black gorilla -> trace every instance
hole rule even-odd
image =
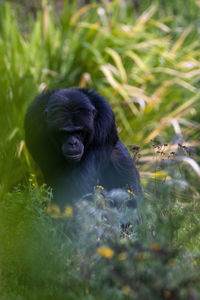
[[[60,206],[79,198],[85,194],[93,191],[94,186],[101,185],[107,190],[115,188],[129,188],[137,195],[141,193],[139,174],[130,155],[125,147],[119,139],[116,129],[114,115],[109,105],[102,96],[95,92],[85,89],[71,88],[45,92],[41,94],[33,101],[28,109],[25,119],[25,137],[27,146],[33,157],[40,167],[44,175],[46,181],[53,189],[54,197]]]

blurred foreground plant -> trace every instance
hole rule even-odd
[[[191,199],[190,203],[183,205],[177,201],[173,187],[158,181],[156,198],[149,188],[145,189],[145,203],[138,206],[141,218],[138,223],[138,210],[123,206],[113,207],[112,200],[121,198],[123,204],[126,192],[118,190],[110,192],[106,197],[98,187],[95,192],[93,201],[81,199],[74,207],[74,214],[59,218],[52,218],[46,214],[46,208],[51,201],[51,193],[44,188],[38,191],[30,185],[30,188],[22,191],[16,190],[6,196],[0,207],[0,246],[1,293],[2,299],[59,299],[97,299],[101,298],[132,299],[198,299],[200,292],[200,278],[198,241],[199,237],[199,204]],[[128,232],[120,225],[129,221]]]

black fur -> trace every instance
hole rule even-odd
[[[40,167],[44,175],[46,182],[53,187],[54,198],[62,205],[80,198],[84,194],[92,192],[95,185],[101,185],[108,190],[115,188],[130,188],[138,196],[141,192],[139,174],[131,157],[125,147],[119,139],[116,129],[114,115],[109,105],[102,96],[95,92],[86,89],[72,88],[45,92],[41,94],[33,101],[28,109],[25,119],[25,137],[27,146],[33,157]]]

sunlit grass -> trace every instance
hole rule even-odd
[[[200,77],[199,50],[199,44],[196,39],[197,31],[195,26],[184,27],[185,22],[179,29],[180,33],[176,33],[172,26],[173,18],[165,23],[162,19],[158,19],[159,6],[155,4],[151,6],[136,19],[130,19],[130,12],[116,2],[111,3],[107,6],[92,4],[77,10],[75,4],[70,6],[66,0],[61,18],[56,20],[50,5],[45,5],[30,28],[30,32],[22,33],[18,30],[17,19],[9,5],[1,7],[0,24],[1,37],[0,70],[3,75],[0,79],[1,111],[1,118],[0,122],[1,130],[1,189],[5,190],[22,179],[28,170],[32,170],[32,165],[24,141],[23,121],[26,108],[35,95],[44,89],[54,87],[60,87],[79,86],[93,88],[103,94],[111,104],[115,112],[120,136],[126,144],[137,144],[150,150],[149,141],[160,135],[166,142],[170,142],[175,134],[184,134],[186,142],[190,143],[193,135],[198,142],[199,122],[198,124],[199,102],[198,82]]]

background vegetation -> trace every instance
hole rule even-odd
[[[199,185],[200,169],[198,163],[200,96],[199,88],[200,70],[199,14],[200,4],[198,0],[190,0],[185,3],[178,1],[95,2],[79,7],[76,2],[59,1],[60,5],[56,10],[53,2],[37,2],[34,11],[28,6],[2,1],[0,8],[0,124],[1,131],[0,148],[0,246],[0,275],[1,279],[0,294],[1,299],[115,299],[199,299],[199,248],[200,244],[199,227]],[[88,87],[97,90],[108,99],[115,113],[120,136],[125,145],[140,145],[140,154],[133,146],[129,147],[138,164],[146,201],[140,208],[142,222],[138,225],[138,214],[123,207],[118,210],[111,208],[107,196],[103,196],[99,187],[95,192],[94,203],[80,202],[75,208],[67,207],[65,213],[61,215],[58,207],[51,207],[51,216],[45,211],[51,200],[51,190],[41,185],[42,177],[27,151],[24,140],[23,120],[28,105],[39,92],[48,88],[62,88],[72,86]],[[132,227],[122,233],[120,225],[124,220],[131,221]],[[120,198],[131,196],[121,193]]]

